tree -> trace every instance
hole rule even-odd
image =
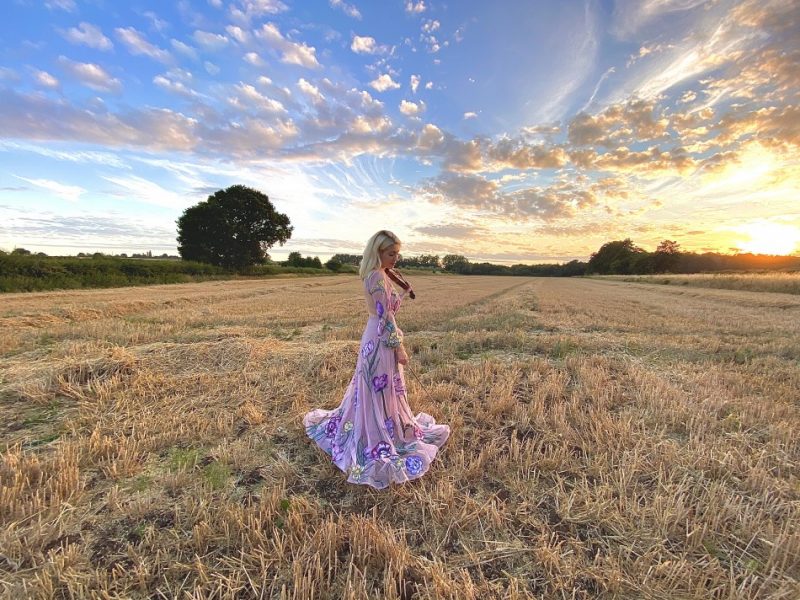
[[[461,255],[448,254],[442,260],[442,266],[446,271],[464,274],[470,272],[470,264],[467,258]]]
[[[337,272],[341,269],[342,265],[341,261],[340,261],[334,256],[328,260],[325,264],[326,268],[332,271]]]
[[[16,255],[31,255],[32,253],[31,251],[24,248],[14,248],[11,254]]]
[[[217,191],[206,200],[186,209],[178,221],[178,249],[182,259],[208,263],[230,268],[239,268],[264,262],[269,248],[276,243],[282,245],[291,237],[292,227],[287,215],[277,212],[265,194],[242,185],[233,185],[224,190]]]
[[[589,261],[587,271],[591,273],[606,274],[626,274],[630,273],[637,257],[646,251],[634,245],[630,237],[623,240],[619,240],[605,243],[597,252],[592,254]]]
[[[655,272],[673,272],[679,264],[681,256],[680,245],[677,241],[663,240],[658,246],[653,256],[654,268]]]

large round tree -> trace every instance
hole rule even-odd
[[[268,249],[277,242],[282,245],[290,238],[292,230],[288,216],[277,212],[265,194],[242,185],[233,185],[210,196],[206,200],[186,209],[178,221],[178,250],[183,259],[209,263],[231,268],[238,268],[264,262]]]

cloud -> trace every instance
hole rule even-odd
[[[464,120],[474,119],[478,116],[476,112],[468,111],[470,112],[466,112],[462,115]]]
[[[230,4],[230,12],[232,17],[236,20],[248,23],[254,18],[261,17],[267,14],[278,14],[288,10],[288,6],[279,0],[239,0],[238,5],[234,4]]]
[[[122,87],[120,80],[112,77],[101,66],[91,63],[82,63],[72,61],[63,56],[59,56],[58,62],[64,71],[72,77],[88,87],[97,91],[110,92],[119,92]]]
[[[55,77],[48,73],[44,71],[35,70],[34,73],[34,79],[38,85],[48,88],[53,89],[57,89],[59,86],[59,81]]]
[[[410,85],[412,92],[412,93],[416,94],[420,81],[420,77],[417,75],[412,74],[410,77]]]
[[[254,107],[265,112],[279,114],[288,112],[281,102],[265,96],[260,93],[250,84],[240,83],[234,88],[238,91],[239,95],[236,99],[240,99],[244,100],[244,104]]]
[[[419,0],[415,2],[412,0],[405,0],[405,11],[410,14],[419,14],[425,11],[427,7],[426,6],[423,0]]]
[[[7,141],[0,141],[0,151],[20,151],[33,153],[50,159],[80,163],[89,163],[123,169],[131,168],[117,156],[111,153],[83,150],[62,151],[41,145]]]
[[[175,39],[171,39],[171,44],[175,50],[184,55],[188,57],[196,60],[198,56],[196,49],[188,45],[181,41]]]
[[[301,77],[297,83],[298,88],[316,104],[324,102],[325,96],[321,94],[318,88],[307,81]]]
[[[402,100],[399,109],[401,113],[407,116],[412,117],[416,117],[422,113],[425,109],[425,103],[423,102],[416,103],[404,100]]]
[[[161,88],[184,97],[193,98],[197,96],[197,93],[182,82],[164,75],[158,75],[153,78],[153,83]]]
[[[202,47],[208,51],[211,52],[218,50],[226,46],[229,42],[228,38],[223,35],[200,30],[196,30],[193,34],[193,39]]]
[[[67,185],[52,180],[44,179],[31,179],[24,177],[15,175],[16,178],[20,179],[40,188],[45,189],[62,199],[72,202],[78,201],[81,195],[85,193],[85,189],[78,186]]]
[[[597,145],[612,147],[627,143],[639,143],[666,138],[669,121],[660,112],[653,100],[635,100],[613,105],[597,115],[592,116],[582,112],[571,120],[567,129],[569,142],[576,146]]]
[[[378,77],[369,83],[369,85],[379,92],[383,92],[392,89],[398,89],[401,87],[399,83],[395,82],[389,74],[383,74]]]
[[[77,7],[74,0],[47,0],[44,5],[49,9],[56,9],[63,10],[69,12],[75,12],[77,9]]]
[[[356,53],[365,54],[383,54],[388,51],[388,47],[377,44],[375,39],[371,37],[354,35],[351,45],[351,50]]]
[[[198,143],[197,134],[198,125],[196,121],[181,114],[165,109],[139,109],[116,115],[105,112],[94,112],[85,108],[76,108],[61,100],[53,100],[37,95],[26,95],[10,90],[0,90],[0,105],[5,107],[0,113],[0,129],[10,138],[41,140],[69,140],[115,147],[135,146],[148,148],[152,150],[187,150],[196,148]]]
[[[74,27],[67,30],[59,30],[62,36],[68,41],[74,44],[82,44],[97,49],[105,51],[113,49],[113,43],[104,35],[100,29],[86,22],[81,22],[77,28]]]
[[[348,16],[356,19],[361,20],[362,16],[359,10],[354,6],[347,3],[342,0],[329,0],[330,6],[341,10]]]
[[[531,187],[508,192],[501,189],[497,182],[472,174],[447,173],[427,182],[421,189],[422,194],[433,202],[444,203],[464,209],[480,211],[510,219],[535,219],[546,221],[573,216],[577,210],[593,206],[597,201],[596,194],[571,183],[561,183],[547,187]]]
[[[174,251],[175,228],[161,223],[145,221],[115,214],[99,215],[95,214],[79,215],[56,214],[51,212],[39,212],[34,216],[23,211],[4,210],[3,220],[9,222],[14,234],[31,241],[31,245],[42,246],[70,247],[79,250],[89,250],[99,246],[109,249],[118,249],[122,251],[157,249],[169,249]],[[60,240],[56,245],[51,242],[55,239]]]
[[[286,39],[279,30],[273,23],[265,23],[259,31],[255,34],[267,42],[270,46],[282,53],[281,61],[288,64],[294,64],[311,69],[318,69],[322,67],[315,57],[316,51],[314,47],[310,47],[303,43],[296,43]]]
[[[440,225],[433,225],[413,227],[414,231],[435,238],[445,237],[446,238],[466,240],[477,239],[483,239],[489,231],[487,228],[474,225],[450,224],[444,224]]]
[[[250,39],[250,33],[241,28],[237,26],[232,25],[228,25],[225,29],[231,38],[242,44],[248,43]]]
[[[128,49],[133,55],[143,55],[154,59],[160,62],[167,63],[171,61],[171,55],[167,51],[157,47],[146,40],[142,34],[132,27],[126,28],[116,28],[115,31],[117,37]]]
[[[668,13],[688,11],[705,4],[707,0],[616,0],[613,15],[613,22],[610,30],[615,36],[621,39],[628,39],[645,26],[655,21],[660,17]]]
[[[262,66],[265,64],[259,55],[255,52],[249,52],[244,55],[243,59],[250,64],[254,66]]]
[[[521,169],[546,168],[554,169],[563,167],[567,162],[568,156],[562,147],[547,146],[543,144],[531,145],[519,139],[504,138],[488,146],[486,154],[488,160],[495,164],[486,167],[495,170],[501,170],[507,168]]]

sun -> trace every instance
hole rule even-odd
[[[790,225],[766,222],[755,222],[742,227],[739,231],[748,236],[749,240],[739,242],[738,245],[743,252],[749,252],[755,254],[788,255],[795,251],[800,243],[800,228]]]

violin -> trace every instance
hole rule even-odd
[[[415,293],[411,285],[403,276],[397,269],[385,268],[385,271],[388,277],[399,286],[408,293],[411,299],[415,299]]]

